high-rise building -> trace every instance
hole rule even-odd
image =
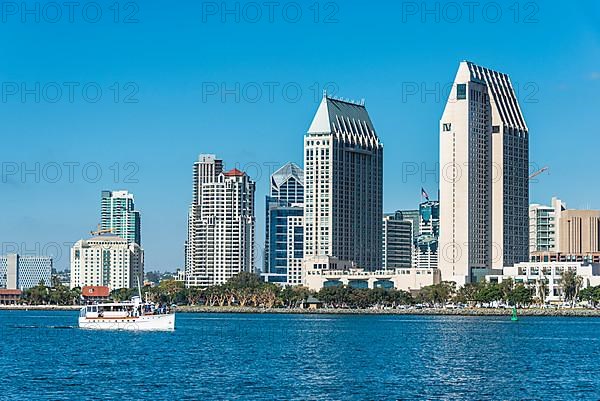
[[[439,231],[439,201],[427,201],[420,204],[419,215],[419,232],[416,238],[415,243],[414,261],[413,266],[419,268],[438,268],[438,253]]]
[[[266,198],[266,215],[264,265],[263,278],[268,282],[289,285],[298,285],[302,283],[303,237],[304,172],[295,163],[287,163],[271,176],[270,194]]]
[[[444,280],[450,280],[462,284],[483,279],[493,269],[498,271],[503,267],[528,260],[528,165],[529,161],[528,148],[529,133],[508,75],[464,61],[460,65],[440,123],[440,244],[439,265]]]
[[[51,274],[54,260],[50,257],[38,256],[30,256],[15,254],[9,254],[5,256],[0,256],[0,288],[24,290],[37,286],[42,280],[46,286],[51,286]]]
[[[200,155],[199,160],[193,164],[193,199],[188,218],[188,239],[186,245],[186,286],[212,286],[224,283],[233,276],[243,271],[254,272],[254,257],[255,223],[254,204],[255,184],[247,174],[236,169],[227,172],[223,172],[223,162],[212,155]]]
[[[100,228],[103,230],[111,230],[110,232],[115,235],[125,239],[131,243],[135,243],[141,246],[141,219],[140,212],[135,209],[134,200],[134,196],[127,191],[102,191],[101,198],[101,221]]]
[[[384,215],[383,220],[383,242],[382,253],[383,257],[382,262],[383,269],[387,270],[399,268],[408,268],[412,267],[413,240],[413,225],[412,221],[403,219],[401,211],[395,212],[397,213]]]
[[[86,240],[78,240],[71,249],[71,287],[98,286],[106,286],[112,290],[123,288],[134,288],[144,280],[144,252],[137,243],[129,241],[119,236],[111,235],[99,235]]]
[[[325,94],[304,140],[305,185],[304,250],[305,264],[310,265],[312,259],[319,260],[325,257],[337,258],[340,263],[352,262],[359,267],[375,271],[382,265],[382,220],[383,148],[364,105],[332,98]]]
[[[559,221],[562,211],[566,210],[566,205],[557,198],[552,198],[552,206],[533,204],[529,205],[529,247],[530,255],[535,252],[554,252],[558,250],[559,225]]]

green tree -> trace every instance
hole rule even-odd
[[[508,299],[511,305],[520,306],[528,305],[532,303],[533,297],[531,289],[526,287],[522,284],[517,284],[512,290],[509,295]]]
[[[582,277],[576,275],[576,272],[571,270],[566,269],[561,276],[561,282],[565,301],[569,302],[573,305],[575,304],[578,295],[583,283]]]

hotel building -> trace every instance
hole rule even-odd
[[[350,262],[367,270],[381,269],[382,259],[382,232],[383,148],[364,105],[324,96],[304,139],[305,188],[304,241],[304,265],[310,266],[322,257],[330,257],[345,262]]]
[[[121,237],[113,235],[99,235],[86,240],[78,240],[71,249],[71,288],[89,286],[108,286],[111,290],[123,288],[134,288],[144,280],[144,253],[140,246]]]
[[[236,169],[227,172],[223,172],[223,162],[214,155],[201,155],[193,167],[193,199],[188,218],[188,239],[186,243],[186,286],[212,286],[225,283],[231,277],[243,271],[254,272],[255,217],[254,208],[255,184],[247,174]]]
[[[529,225],[528,220],[528,148],[529,134],[512,85],[508,75],[464,61],[460,63],[440,124],[440,243],[439,264],[443,280],[454,281],[459,284],[481,280],[494,269],[498,271],[504,267],[528,260]]]

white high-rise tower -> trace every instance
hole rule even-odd
[[[188,240],[186,244],[186,286],[210,286],[224,283],[233,276],[243,271],[254,272],[254,253],[255,225],[254,204],[255,184],[247,174],[236,169],[223,173],[223,162],[212,155],[200,155],[199,161],[194,164],[193,174],[194,178],[193,199],[188,218]]]
[[[464,61],[460,65],[440,123],[440,235],[439,264],[443,280],[450,280],[461,284],[478,280],[493,269],[498,269],[528,260],[528,131],[511,82],[507,75]]]
[[[381,269],[382,259],[382,218],[383,148],[364,105],[324,96],[304,140],[305,188],[304,258],[310,269],[311,259],[321,266],[325,263],[339,267],[339,263],[349,262],[368,270]]]

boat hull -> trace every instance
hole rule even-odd
[[[83,329],[102,330],[119,330],[142,331],[172,331],[175,327],[175,314],[164,314],[162,315],[146,315],[135,318],[93,318],[79,317],[79,327]]]

